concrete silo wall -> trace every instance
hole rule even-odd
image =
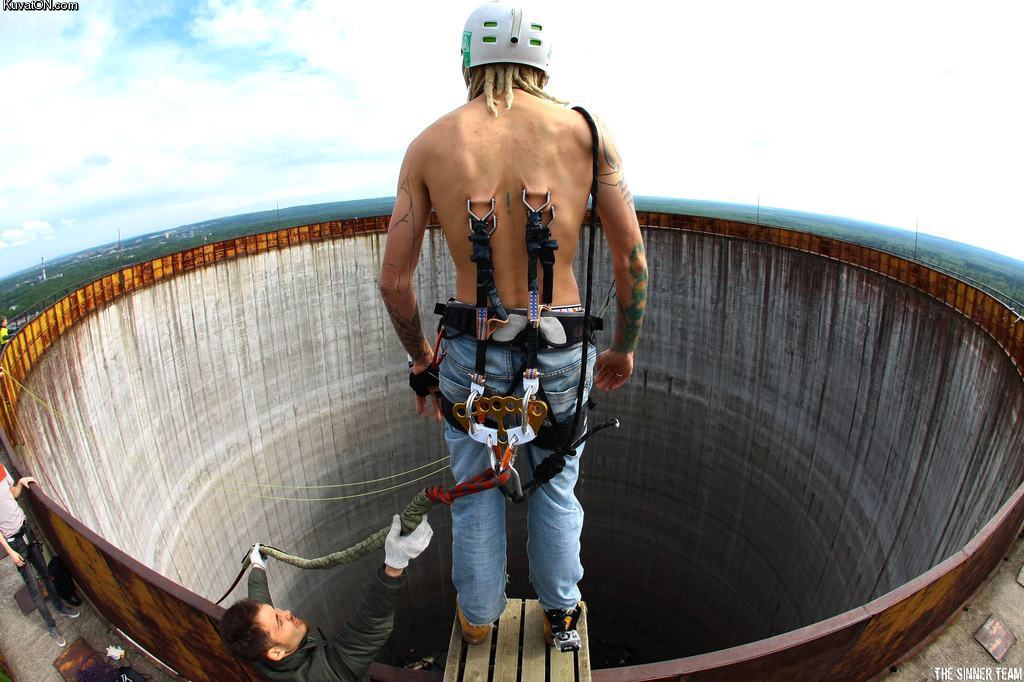
[[[625,425],[588,445],[579,492],[586,510],[583,590],[592,607],[592,632],[634,646],[643,660],[670,659],[759,640],[735,651],[655,664],[643,673],[671,675],[693,670],[823,675],[875,671],[921,639],[967,596],[1020,525],[1022,335],[999,305],[967,285],[879,252],[805,234],[707,219],[644,213],[651,275],[651,307],[634,380],[619,394],[599,399],[599,417],[618,416]],[[339,236],[346,228],[314,226],[262,249],[241,245],[205,267],[178,267],[174,277],[140,276],[138,291],[90,307],[85,294],[51,314],[48,333],[34,332],[45,355],[24,338],[4,364],[54,411],[20,394],[17,428],[7,429],[46,465],[56,498],[82,523],[135,559],[202,597],[216,598],[234,576],[242,550],[258,539],[308,556],[329,552],[381,526],[421,486],[446,479],[444,474],[381,495],[325,501],[387,487],[443,466],[361,487],[308,488],[384,478],[444,458],[438,427],[415,417],[405,379],[404,356],[377,301],[376,276],[382,237],[379,220],[350,238],[310,240],[314,231]],[[414,568],[390,656],[432,652],[445,646],[452,610],[447,513],[435,513],[436,541]],[[271,567],[276,598],[328,630],[338,626],[372,567],[360,564],[325,573]],[[440,234],[429,237],[417,280],[427,329],[433,302],[447,297],[451,275]],[[512,592],[528,592],[524,558],[511,551]],[[510,521],[510,549],[525,547],[522,509]],[[172,598],[189,600],[207,622],[217,611],[170,585]],[[602,268],[595,288],[602,298],[610,274]],[[652,601],[669,607],[639,613],[638,604]],[[625,670],[607,672],[608,679],[638,679]],[[784,639],[797,653],[780,656],[779,634]],[[178,656],[171,642],[154,645]]]

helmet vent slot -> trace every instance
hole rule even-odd
[[[493,36],[486,36],[482,38],[482,42],[487,43],[496,43],[497,39]]]
[[[542,31],[542,26],[538,24],[531,24],[531,30],[536,31]]]
[[[541,46],[542,42],[539,40],[535,39],[531,39],[530,41],[530,45],[533,46]]]
[[[487,28],[497,28],[498,24],[496,21],[485,21],[484,23],[484,27]]]

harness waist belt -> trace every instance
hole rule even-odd
[[[569,347],[582,342],[585,334],[585,316],[582,311],[544,310],[541,317],[541,334],[547,346],[559,348]],[[442,324],[457,331],[459,334],[476,335],[476,307],[456,302],[436,304],[434,312],[441,317]],[[526,337],[527,310],[518,308],[508,308],[509,320],[495,328],[487,342],[498,345],[522,344]],[[602,318],[591,316],[591,332],[604,329]],[[561,329],[561,333],[550,329],[549,324],[557,324]]]

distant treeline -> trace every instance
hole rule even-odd
[[[991,251],[922,233],[917,236],[915,246],[915,232],[846,218],[812,214],[775,208],[689,200],[642,197],[637,200],[638,209],[671,213],[679,213],[756,223],[799,230],[861,244],[920,261],[970,280],[974,280],[1019,302],[1024,302],[1024,262]]]
[[[108,244],[52,260],[46,264],[47,281],[40,281],[41,271],[37,266],[0,280],[0,313],[13,319],[40,311],[68,293],[107,274],[132,264],[151,260],[208,243],[295,226],[348,218],[390,214],[394,201],[393,197],[320,204],[238,215],[201,222],[124,240],[119,244]]]
[[[39,281],[39,267],[23,271],[0,280],[0,313],[15,318],[41,310],[66,293],[117,269],[208,243],[287,227],[348,218],[388,214],[392,209],[394,198],[371,199],[310,205],[219,218],[125,240],[120,245],[110,244],[56,259],[47,264],[47,281]],[[844,218],[818,215],[780,209],[714,202],[648,197],[639,197],[636,204],[639,210],[690,214],[791,228],[863,244],[911,258],[915,257],[915,236],[913,232]],[[1018,301],[1024,301],[1024,262],[972,246],[922,234],[916,242],[916,259],[981,283]]]

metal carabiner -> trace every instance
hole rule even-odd
[[[515,468],[511,464],[507,469],[511,472],[510,481],[514,483],[514,495],[513,500],[518,501],[523,499],[523,494],[520,476]]]
[[[529,422],[529,414],[530,401],[539,391],[539,378],[524,378],[523,381],[524,392],[521,409],[521,419],[520,424],[523,436],[520,440],[532,440],[535,435]]]
[[[477,398],[483,395],[484,389],[475,379],[472,381],[469,394],[465,402],[465,412],[468,424],[467,432],[470,436],[474,436],[474,430],[475,422],[472,417],[472,410],[473,404]]]

